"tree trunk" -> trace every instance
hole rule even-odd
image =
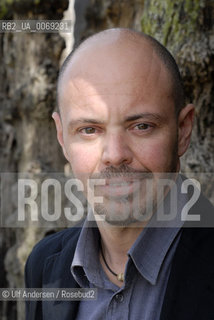
[[[175,58],[179,66],[183,78],[186,93],[187,103],[194,103],[196,110],[196,116],[191,145],[188,151],[183,157],[182,168],[184,172],[189,172],[196,173],[194,176],[202,182],[204,191],[214,203],[213,178],[214,156],[214,145],[213,141],[214,135],[214,79],[213,81],[214,69],[214,2],[209,0],[198,0],[194,1],[188,0],[180,0],[182,1],[170,0],[161,1],[153,0],[146,0],[144,4],[144,10],[142,18],[142,30],[147,33],[153,36],[168,48]]]
[[[57,72],[59,67],[59,62],[64,45],[64,41],[58,34],[38,33],[34,34],[24,33],[0,33],[0,86],[0,167],[2,172],[10,174],[1,174],[1,223],[4,216],[13,221],[16,211],[12,204],[13,192],[15,193],[17,180],[22,172],[30,172],[34,174],[41,172],[63,171],[63,167],[65,162],[56,139],[55,127],[51,118],[51,114],[55,106]],[[6,228],[4,224],[0,231],[0,257],[1,287],[24,287],[23,275],[25,261],[32,247],[39,239],[43,237],[46,230],[32,227],[24,228],[16,228],[15,223],[13,228]],[[46,2],[37,6],[34,1],[29,1],[10,2],[10,4],[1,0],[0,4],[2,19],[61,19],[68,3],[62,0],[60,5],[55,1]],[[24,303],[18,303],[16,308],[16,302],[0,302],[0,319],[17,320],[24,320]],[[7,176],[6,186],[2,181]],[[5,188],[9,189],[6,194]]]

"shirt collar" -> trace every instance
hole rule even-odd
[[[160,215],[160,209],[158,209],[151,219],[129,251],[128,254],[132,259],[136,267],[142,276],[149,281],[152,285],[156,284],[160,270],[168,251],[178,235],[181,228],[184,222],[181,219],[181,211],[183,207],[187,200],[187,196],[180,193],[182,180],[180,176],[178,176],[176,183],[173,188],[172,192],[175,192],[174,195],[177,194],[177,200],[176,204],[172,209],[172,204],[170,198],[171,191],[166,197],[164,201],[164,213],[166,214],[173,211],[171,210],[176,210],[176,214],[174,219],[166,221],[159,221],[158,218]]]
[[[183,206],[187,200],[187,196],[180,193],[182,180],[178,175],[175,187],[177,191],[177,199],[176,214],[175,218],[173,220],[163,221],[156,221],[159,214],[158,210],[153,216],[146,227],[143,230],[129,251],[128,254],[142,276],[152,284],[156,284],[161,267],[169,249],[179,232],[183,224],[180,217]],[[90,282],[99,287],[106,285],[103,275],[103,271],[99,262],[99,256],[100,234],[95,222],[89,221],[86,219],[82,228],[75,252],[71,267],[71,271],[74,277],[81,287],[88,287]],[[168,194],[164,201],[164,212],[166,213],[173,209],[170,206],[170,195]]]
[[[74,277],[78,283],[82,287],[89,287],[89,283],[91,283],[98,287],[104,287],[103,271],[100,264],[99,259],[100,234],[95,222],[89,221],[86,218],[78,240],[77,245],[74,256],[71,266],[71,272]]]

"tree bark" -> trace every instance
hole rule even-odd
[[[13,194],[16,190],[16,184],[21,172],[30,172],[34,174],[41,172],[63,171],[65,161],[56,140],[55,127],[50,115],[55,107],[57,73],[59,66],[59,62],[64,45],[63,39],[57,34],[39,33],[35,34],[23,33],[0,33],[0,81],[1,85],[0,90],[0,163],[1,173],[8,173],[6,186],[2,184],[4,174],[1,174],[1,215],[12,220],[17,213],[12,203]],[[34,244],[45,235],[46,230],[32,227],[24,228],[16,228],[15,223],[13,228],[1,227],[0,232],[0,257],[1,287],[24,287],[23,273],[26,259]],[[60,5],[57,1],[53,0],[40,5],[33,1],[1,1],[0,6],[1,19],[61,19],[68,4],[67,1],[61,1]],[[24,320],[24,303],[18,303],[6,301],[0,303],[0,319]],[[8,198],[4,199],[5,187],[9,189],[7,193]]]
[[[214,54],[214,2],[209,0],[198,0],[194,1],[180,0],[182,1],[170,0],[161,1],[153,0],[145,0],[142,21],[142,31],[153,36],[169,49],[174,56],[179,66],[184,83],[187,103],[194,103],[196,108],[195,121],[191,144],[189,149],[183,158],[182,165],[183,172],[194,172],[196,177],[202,182],[204,191],[209,197],[212,202],[214,202],[213,182],[214,154],[214,145],[213,141],[214,133],[214,77],[214,66],[213,62]]]

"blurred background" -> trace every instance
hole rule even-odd
[[[14,173],[9,175],[8,190],[8,197],[1,208],[1,213],[9,219],[17,212],[12,204],[13,194],[16,190],[17,180],[23,172],[31,173],[32,178],[39,173],[67,172],[69,170],[56,139],[56,134],[54,125],[51,115],[56,105],[56,82],[59,68],[67,54],[85,38],[103,29],[117,27],[126,27],[147,33],[153,36],[169,49],[174,56],[179,66],[184,80],[187,102],[193,102],[196,106],[196,117],[191,146],[187,154],[183,157],[182,168],[184,172],[195,172],[201,175],[201,179],[205,192],[213,203],[214,196],[213,185],[211,181],[214,164],[214,13],[214,0],[208,0],[75,0],[4,0],[0,0],[0,20],[38,19],[72,20],[72,32],[64,34],[54,33],[0,33],[0,173]],[[0,287],[24,287],[23,273],[26,259],[34,244],[47,234],[54,232],[62,227],[56,223],[43,228],[30,224],[22,228],[2,226],[0,230]],[[0,320],[24,320],[24,303],[4,301],[0,303]]]

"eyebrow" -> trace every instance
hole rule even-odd
[[[80,119],[72,120],[69,122],[69,126],[72,126],[79,123],[81,124],[85,123],[96,124],[104,124],[104,121],[96,120],[98,119],[88,118],[78,118]]]
[[[164,117],[156,113],[138,113],[140,114],[136,114],[126,117],[124,122],[129,122],[141,119],[148,119],[153,120],[164,121]],[[69,123],[69,127],[71,127],[75,125],[80,124],[86,123],[100,125],[104,125],[105,123],[106,122],[102,121],[92,118],[78,118],[80,119],[72,120]]]
[[[165,118],[159,114],[155,113],[151,113],[145,112],[147,113],[141,113],[132,115],[125,118],[125,122],[128,122],[137,120],[142,119],[144,118],[153,120],[164,121]]]

